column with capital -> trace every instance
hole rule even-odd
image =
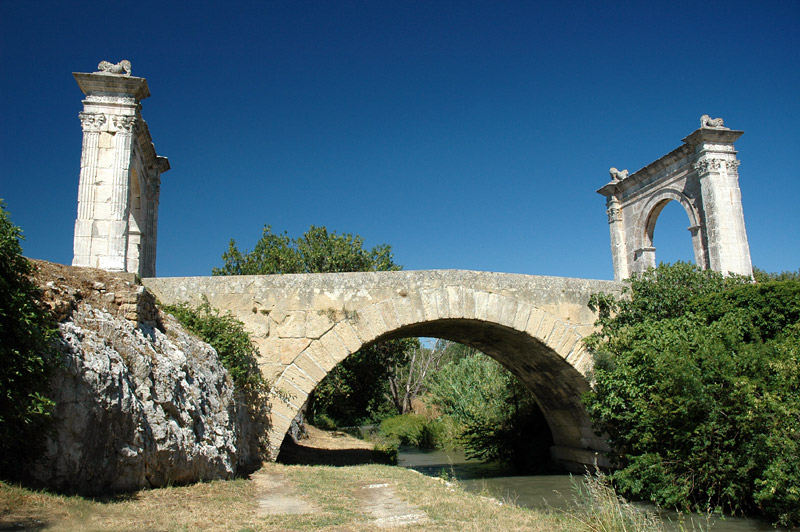
[[[732,273],[752,276],[752,267],[748,241],[745,226],[738,176],[738,162],[733,143],[743,133],[722,127],[706,127],[697,130],[686,140],[695,145],[696,161],[693,166],[700,184],[702,199],[702,208],[705,220],[705,240],[708,246],[708,267],[724,274]]]
[[[79,183],[78,210],[74,231],[74,252],[73,265],[83,265],[88,266],[90,262],[92,239],[92,221],[94,217],[94,190],[96,181],[100,132],[107,119],[103,113],[91,113],[83,112],[78,115],[82,123],[83,136],[81,166]]]
[[[612,257],[614,274],[614,279],[618,281],[629,278],[631,274],[627,258],[627,250],[625,234],[625,229],[620,202],[616,195],[612,195],[607,198],[607,213],[610,233]]]
[[[110,63],[102,62],[97,73],[73,73],[80,88],[86,97],[83,101],[84,109],[80,115],[84,134],[78,197],[78,213],[75,226],[73,265],[99,268],[111,271],[127,271],[142,274],[139,256],[138,236],[139,228],[131,225],[132,201],[140,202],[139,194],[142,186],[154,179],[160,179],[159,174],[149,175],[141,171],[143,166],[157,166],[162,172],[170,168],[165,158],[156,156],[149,133],[140,116],[140,101],[150,95],[146,79],[130,76],[130,63],[123,61],[127,68],[114,69]],[[155,253],[146,269],[155,272]]]

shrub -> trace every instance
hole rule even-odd
[[[552,444],[549,428],[532,395],[523,384],[497,362],[482,353],[475,353],[449,363],[433,374],[429,385],[430,393],[427,399],[462,426],[460,441],[469,457],[509,464],[522,471],[546,470],[550,467],[549,448]]]
[[[44,442],[49,414],[54,404],[48,397],[48,382],[52,362],[45,356],[53,333],[51,320],[48,313],[38,303],[38,289],[30,279],[34,266],[21,255],[21,230],[12,224],[0,199],[0,446],[0,474],[5,478],[18,478],[23,472],[24,463],[38,455]]]
[[[412,445],[424,448],[434,448],[438,446],[440,433],[443,432],[436,420],[432,420],[418,414],[403,414],[384,419],[380,425],[380,432],[384,437],[397,441],[402,445]]]
[[[601,329],[586,341],[595,350],[594,387],[584,400],[599,432],[607,435],[614,450],[612,457],[619,469],[612,477],[623,494],[652,500],[659,505],[697,511],[722,510],[738,513],[760,511],[783,525],[800,523],[800,406],[800,281],[792,280],[754,284],[740,278],[724,278],[716,273],[699,271],[689,264],[663,265],[631,280],[630,299],[620,301],[593,299],[607,305],[601,313]]]

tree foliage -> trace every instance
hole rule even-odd
[[[362,237],[346,233],[328,232],[326,228],[312,225],[300,238],[290,238],[286,232],[282,234],[274,234],[269,226],[264,227],[262,236],[252,251],[240,251],[234,240],[230,241],[229,248],[222,256],[224,264],[221,268],[214,268],[212,274],[217,275],[254,275],[300,273],[323,273],[400,270],[401,266],[394,264],[390,245],[383,244],[366,250]]]
[[[382,244],[369,249],[365,248],[362,237],[348,233],[340,234],[313,225],[301,236],[293,239],[286,233],[274,234],[269,226],[265,226],[261,237],[252,251],[240,251],[233,239],[223,257],[223,267],[213,269],[213,275],[254,275],[304,273],[328,273],[370,271],[396,271],[403,267],[394,263],[390,245]],[[406,350],[415,345],[416,340],[392,340],[363,348],[340,363],[320,382],[310,397],[307,412],[310,419],[328,417],[336,424],[346,427],[379,417],[392,369],[398,361],[406,359]]]
[[[30,279],[34,266],[21,255],[21,230],[12,224],[1,200],[0,202],[0,446],[0,475],[6,478],[19,476],[21,466],[29,459],[37,455],[43,444],[49,413],[54,403],[48,398],[49,371],[51,362],[45,355],[52,335],[52,324],[48,313],[38,303],[38,288]]]
[[[451,416],[464,427],[461,438],[468,457],[509,464],[522,471],[545,470],[549,465],[549,447],[552,443],[548,426],[533,396],[522,383],[500,364],[482,353],[474,351],[445,364],[436,372],[431,374],[428,401],[438,406],[444,414]]]
[[[386,341],[363,348],[345,359],[332,370],[317,386],[313,392],[307,410],[308,418],[312,423],[321,416],[328,416],[338,427],[354,426],[377,421],[391,414],[391,408],[386,399],[389,394],[389,381],[395,367],[407,359],[407,352],[416,349],[420,342],[415,338]]]
[[[618,468],[613,477],[618,487],[628,495],[649,499],[661,505],[692,510],[718,509],[738,513],[759,511],[785,525],[800,522],[800,324],[800,280],[773,281],[755,284],[748,278],[728,277],[684,263],[662,266],[631,278],[629,293],[619,301],[603,294],[593,297],[592,303],[600,312],[600,330],[586,340],[595,353],[594,387],[584,400],[598,430],[608,436]]]

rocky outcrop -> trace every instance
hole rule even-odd
[[[123,279],[108,297],[107,282],[94,281],[90,288],[77,286],[64,275],[45,282],[44,300],[62,311],[57,344],[60,362],[53,378],[54,430],[42,460],[30,470],[34,482],[54,489],[92,494],[231,477],[253,464],[257,457],[251,450],[254,431],[248,424],[245,405],[236,400],[232,382],[213,348],[185,332],[171,316],[158,313],[141,287]],[[139,305],[138,315],[158,316],[157,322],[126,319],[134,305]]]

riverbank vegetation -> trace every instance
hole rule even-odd
[[[398,414],[391,393],[391,381],[384,380],[374,401],[382,407],[362,412],[362,418],[340,416],[341,408],[321,409],[318,402],[308,417],[311,423],[326,429],[347,428],[373,440],[384,448],[388,445],[410,445],[425,448],[463,449],[468,457],[505,464],[518,473],[551,471],[555,466],[550,460],[549,446],[553,445],[548,426],[530,391],[502,365],[479,351],[453,342],[438,340],[428,347],[418,346],[413,349],[421,351],[439,351],[436,371],[429,372],[421,382],[404,413]],[[376,425],[376,429],[364,432],[357,429],[357,425]],[[349,387],[346,382],[330,387],[338,392]],[[337,395],[330,395],[330,402],[338,400]],[[345,372],[334,372],[336,380]]]
[[[616,299],[599,293],[591,302],[600,313],[599,330],[587,340],[596,355],[593,390],[584,401],[600,432],[608,437],[618,469],[612,477],[617,488],[628,497],[650,500],[661,506],[693,511],[723,511],[735,514],[760,513],[783,525],[800,524],[800,316],[800,279],[787,273],[775,281],[760,273],[761,282],[697,269],[693,264],[664,265],[632,278],[628,298]]]

